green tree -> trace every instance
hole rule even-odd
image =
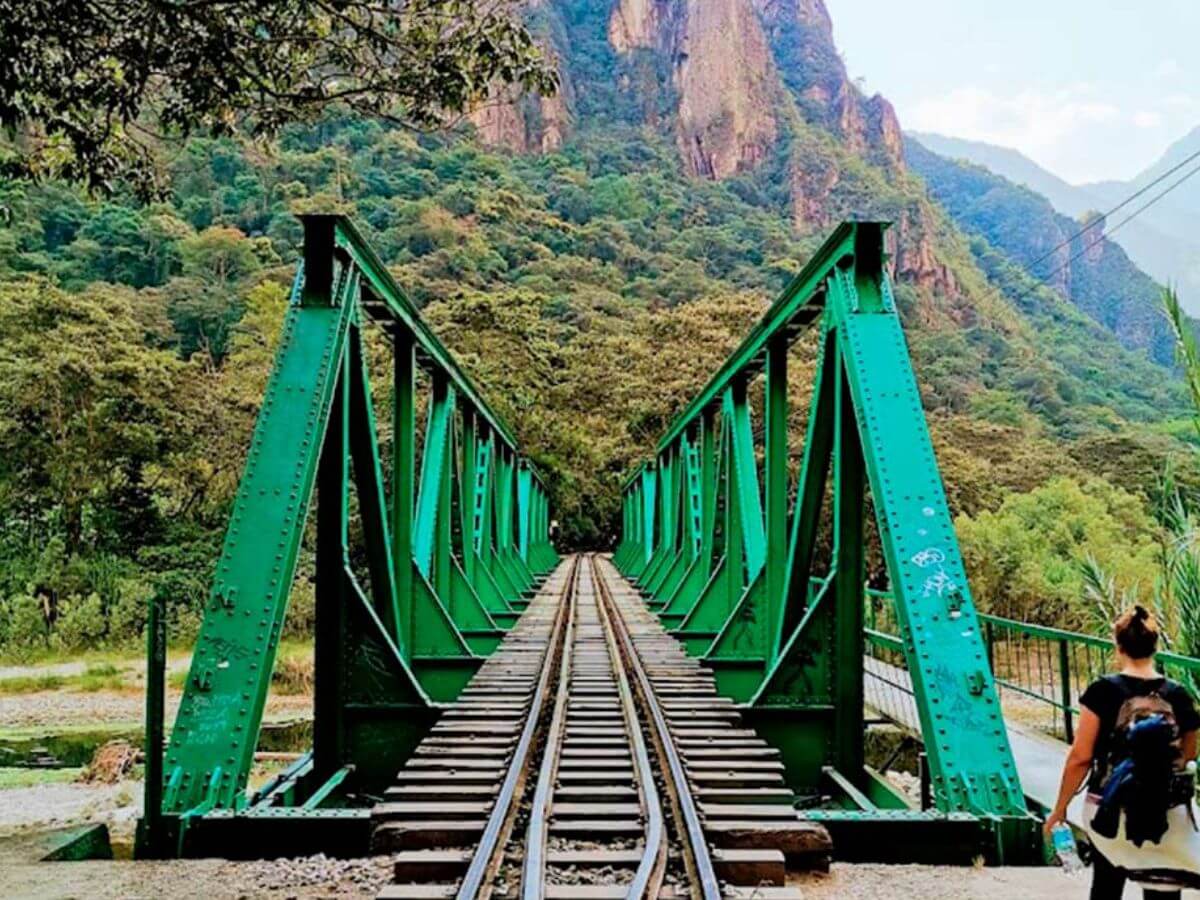
[[[195,235],[184,237],[178,245],[183,275],[200,279],[218,288],[226,288],[257,271],[261,266],[253,245],[239,229],[227,226],[212,226]]]
[[[97,535],[87,533],[88,521],[103,513],[114,537],[131,543],[152,538],[145,525],[156,516],[146,483],[149,468],[173,446],[186,441],[187,427],[178,414],[182,367],[172,354],[146,347],[129,289],[98,287],[81,294],[66,293],[41,280],[0,284],[0,481],[16,487],[16,508],[7,511],[32,534],[55,521],[64,539],[67,558],[79,554]]]
[[[362,0],[350,3],[327,0],[283,0],[271,3],[237,0],[217,4],[164,2],[160,0],[0,0],[0,58],[22,62],[0,67],[0,125],[17,138],[0,155],[3,170],[11,175],[43,177],[58,175],[108,189],[115,178],[127,178],[144,194],[158,192],[162,186],[152,160],[152,144],[158,133],[273,134],[290,121],[310,120],[332,105],[343,105],[357,112],[425,126],[438,125],[485,97],[494,81],[549,93],[556,88],[555,72],[514,15],[513,3],[472,0]]]
[[[955,522],[970,580],[978,599],[988,611],[1011,618],[1074,627],[1092,624],[1089,612],[1081,602],[1084,595],[1083,563],[1089,558],[1118,575],[1115,587],[1141,597],[1149,597],[1158,573],[1159,528],[1140,498],[1100,480],[1056,477],[1031,492],[1007,495],[997,510],[959,516]]]

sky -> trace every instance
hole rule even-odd
[[[834,25],[834,35],[852,78],[860,78],[867,93],[879,92],[893,102],[905,130],[928,131],[1015,148],[1070,183],[1128,179],[1155,162],[1167,147],[1200,124],[1200,0],[1142,0],[1138,3],[1091,0],[826,0]]]

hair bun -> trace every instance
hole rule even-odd
[[[1143,604],[1135,604],[1124,611],[1114,624],[1114,638],[1119,648],[1130,658],[1141,659],[1152,657],[1156,651],[1159,637],[1159,629],[1153,613]]]

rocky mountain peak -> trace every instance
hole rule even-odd
[[[903,137],[893,106],[880,95],[865,97],[849,77],[834,43],[832,21],[824,0],[612,0],[607,19],[607,42],[618,57],[629,58],[640,51],[660,53],[673,97],[676,138],[685,167],[692,175],[721,179],[755,167],[767,157],[779,135],[782,104],[796,102],[805,118],[839,137],[851,151],[896,172],[903,169]],[[471,116],[485,142],[521,152],[543,152],[558,148],[571,129],[573,104],[567,66],[559,66],[564,89],[557,98],[492,97]],[[562,23],[554,0],[528,0],[543,19]],[[551,46],[560,58],[570,56],[571,46]],[[656,109],[646,114],[653,126],[662,124]]]
[[[782,88],[765,35],[750,0],[730,0],[718,3],[704,0],[617,0],[610,15],[608,33],[611,46],[623,55],[639,49],[653,49],[667,55],[678,100],[676,137],[685,166],[692,175],[721,179],[753,167],[763,161],[776,141],[775,99]]]
[[[753,0],[770,40],[774,54],[786,83],[798,99],[805,115],[811,120],[841,137],[851,150],[893,170],[903,170],[903,139],[899,121],[891,104],[879,94],[867,98],[850,79],[833,39],[832,21],[824,0]]]

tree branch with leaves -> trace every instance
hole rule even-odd
[[[440,127],[470,111],[497,84],[548,94],[557,90],[556,70],[522,23],[514,0],[206,0],[0,0],[0,125],[8,138],[0,147],[0,175],[27,178],[65,177],[104,192],[125,181],[145,198],[163,193],[164,181],[153,152],[158,142],[197,133],[270,137],[290,123],[311,120],[335,103],[362,114],[422,128]]]

